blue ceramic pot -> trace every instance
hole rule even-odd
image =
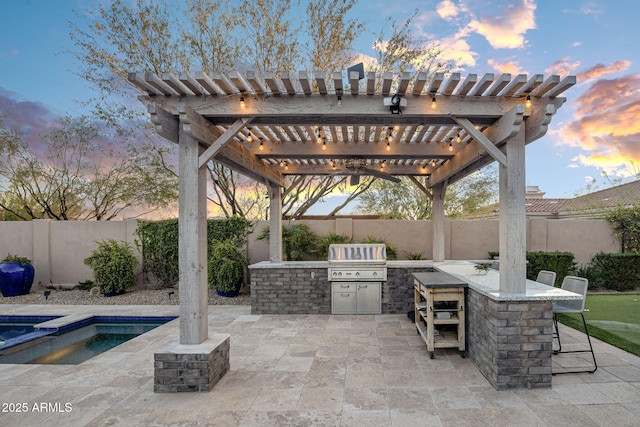
[[[30,263],[23,266],[18,262],[5,262],[0,265],[0,291],[4,297],[10,297],[28,294],[30,292],[34,278],[34,268]]]

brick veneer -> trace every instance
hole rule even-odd
[[[534,388],[551,387],[552,371],[552,307],[550,301],[496,301],[470,288],[467,291],[467,353],[481,372],[497,390],[520,388]]]
[[[328,280],[327,268],[319,268],[306,267],[302,268],[278,267],[263,268],[253,267],[251,271],[251,302],[253,314],[331,314],[331,286]],[[403,268],[387,268],[387,281],[382,284],[382,313],[406,313],[413,308],[413,283],[412,272],[434,271],[429,267]]]
[[[169,343],[154,354],[154,392],[196,392],[209,391],[230,369],[229,355],[230,345],[230,338],[228,334],[214,334],[201,345],[182,345],[176,342]]]

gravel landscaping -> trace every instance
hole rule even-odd
[[[50,289],[34,284],[29,295],[10,297],[0,297],[0,304],[48,304],[71,305],[179,305],[178,289],[163,289],[159,290],[143,289],[134,289],[122,295],[107,297],[100,295],[91,295],[89,291],[77,290],[66,290]],[[208,305],[250,305],[250,293],[241,293],[238,297],[232,298],[218,296],[214,290],[208,290]],[[49,296],[45,297],[45,291],[50,291]]]

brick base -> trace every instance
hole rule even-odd
[[[226,373],[230,368],[229,358],[230,338],[229,334],[213,334],[205,341],[198,345],[183,345],[178,342],[172,342],[166,345],[154,354],[154,392],[196,392],[209,391]]]
[[[520,388],[538,388],[551,387],[552,373],[552,305],[550,301],[496,301],[472,289],[467,290],[467,353],[481,372],[497,390]]]
[[[327,275],[327,267],[304,267],[294,268],[290,267],[268,268],[251,267],[251,298],[252,314],[331,314],[331,285]],[[412,273],[418,272],[433,271],[431,267],[411,267],[395,268],[387,267],[387,281],[382,283],[381,307],[384,314],[404,314],[413,309],[413,280]]]

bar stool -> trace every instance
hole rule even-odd
[[[555,284],[556,277],[556,273],[552,271],[542,270],[540,270],[537,276],[536,281],[550,286],[554,286]]]
[[[583,314],[588,286],[588,279],[574,276],[566,276],[563,281],[561,289],[576,293],[583,297],[579,300],[562,300],[553,303],[553,320],[555,328],[555,337],[558,341],[559,350],[553,352],[553,354],[590,352],[593,359],[594,369],[565,371],[553,373],[551,375],[561,374],[586,372],[593,373],[597,370],[597,364],[585,319]],[[562,351],[562,347],[559,334],[557,316],[558,313],[566,314],[571,313],[577,313],[581,315],[585,331],[588,341],[590,350],[578,350]]]

